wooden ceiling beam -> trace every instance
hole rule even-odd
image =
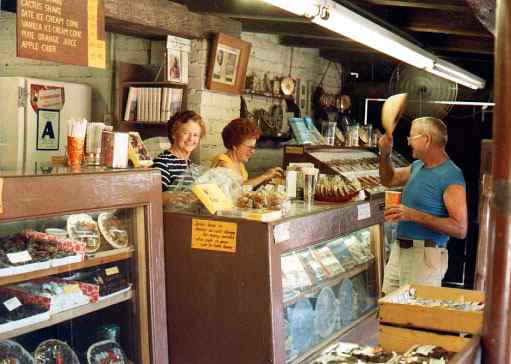
[[[444,52],[456,52],[493,55],[494,51],[493,40],[482,38],[477,38],[450,36],[431,37],[427,43],[429,49],[436,53],[437,51]],[[280,44],[287,46],[307,48],[328,49],[332,49],[349,51],[370,52],[377,52],[377,51],[353,41],[349,38],[339,39],[304,38],[299,36],[281,35],[280,38]]]
[[[190,11],[198,13],[208,13],[208,15],[213,15],[213,14],[225,16],[229,14],[233,16],[239,15],[248,16],[259,16],[263,15],[269,17],[284,18],[292,16],[298,18],[294,15],[279,8],[269,4],[261,0],[192,0],[170,0],[186,6]]]
[[[291,47],[305,48],[326,49],[331,49],[344,50],[348,49],[365,53],[368,52],[377,52],[372,49],[354,41],[350,39],[339,36],[337,39],[305,38],[297,36],[285,35],[280,36],[280,44]]]
[[[397,11],[393,16],[395,25],[407,31],[416,32],[423,32],[449,34],[487,38],[493,38],[493,36],[472,14],[448,11],[439,11],[424,9],[419,11],[406,9]]]
[[[363,52],[338,50],[328,49],[320,49],[320,57],[334,62],[347,63],[372,63],[376,62],[385,61],[393,63],[398,63],[399,61],[382,53],[376,52]]]
[[[456,52],[465,53],[483,54],[492,55],[494,54],[494,42],[492,39],[482,38],[476,38],[448,36],[444,36],[442,40],[430,40],[428,44],[430,48],[436,51]]]
[[[424,1],[415,0],[356,0],[355,3],[364,3],[381,6],[396,7],[400,7],[422,9],[433,9],[443,11],[470,12],[472,12],[468,5],[464,0],[422,0]]]
[[[246,32],[263,33],[282,35],[293,35],[307,37],[333,39],[339,39],[340,36],[336,33],[328,30],[312,23],[296,23],[284,22],[268,20],[264,21],[251,19],[239,19],[242,23],[242,31]],[[232,19],[236,20],[239,18],[234,18]]]

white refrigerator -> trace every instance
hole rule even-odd
[[[36,170],[41,165],[51,163],[53,156],[64,156],[67,143],[67,121],[71,118],[85,118],[90,122],[91,108],[91,87],[84,84],[19,77],[0,77],[0,170],[8,170],[19,169]]]

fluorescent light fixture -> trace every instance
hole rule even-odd
[[[294,14],[310,18],[312,22],[390,56],[418,68],[423,69],[436,75],[475,89],[485,87],[485,81],[477,76],[451,63],[441,60],[431,53],[419,47],[413,43],[347,8],[331,0],[262,0]]]
[[[438,59],[435,63],[433,69],[429,69],[428,71],[434,74],[458,83],[468,87],[474,89],[484,88],[485,84],[485,80],[468,72],[457,66],[444,60]]]

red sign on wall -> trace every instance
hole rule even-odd
[[[17,0],[17,56],[27,58],[94,67],[105,68],[106,60],[104,9],[102,0]]]

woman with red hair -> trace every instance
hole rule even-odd
[[[249,179],[245,164],[255,152],[257,139],[261,136],[261,132],[255,123],[247,119],[240,118],[232,120],[229,124],[225,126],[222,132],[223,143],[227,150],[226,152],[215,157],[212,162],[212,167],[224,167],[229,169],[241,176],[244,185],[248,185],[255,187],[270,180],[274,177],[282,177],[282,169],[279,167],[271,168],[260,176]]]

